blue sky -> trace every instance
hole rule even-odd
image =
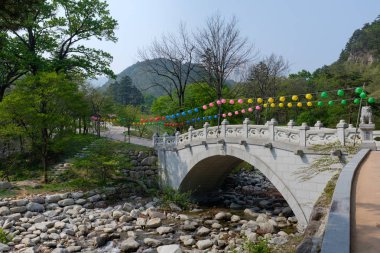
[[[149,45],[155,37],[159,37],[163,33],[176,31],[180,22],[184,21],[189,29],[195,29],[204,25],[207,18],[217,12],[228,18],[234,15],[239,19],[238,26],[242,35],[248,38],[259,52],[261,57],[274,53],[282,56],[290,62],[290,72],[296,72],[302,69],[313,71],[317,68],[335,61],[355,29],[361,28],[364,23],[371,22],[380,14],[380,0],[374,0],[270,0],[151,0],[107,0],[110,6],[111,15],[120,22],[116,33],[119,39],[116,44],[105,42],[89,41],[89,45],[109,51],[115,57],[111,67],[117,73],[139,60],[137,53],[138,49]]]

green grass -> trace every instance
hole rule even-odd
[[[17,195],[17,192],[16,191],[12,189],[11,190],[7,190],[3,189],[5,190],[0,190],[0,198],[4,198],[13,197]]]

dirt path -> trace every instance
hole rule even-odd
[[[353,193],[353,211],[352,216],[355,220],[352,220],[352,241],[351,252],[356,253],[360,252],[371,253],[376,253],[380,252],[380,151],[372,151],[361,167],[356,178],[356,187]]]
[[[123,132],[126,130],[122,127],[114,126],[109,126],[107,131],[101,132],[101,136],[116,140],[123,141],[125,140],[128,141],[128,138],[125,139]],[[153,141],[148,139],[136,137],[131,136],[130,138],[130,142],[134,144],[135,144],[148,147],[153,147]]]

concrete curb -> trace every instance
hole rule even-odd
[[[363,149],[358,152],[344,168],[339,176],[334,192],[331,206],[323,240],[321,252],[324,253],[350,253],[350,244],[351,222],[350,218],[351,208],[351,202],[352,186],[353,180],[356,174],[357,170],[370,152],[370,149]]]

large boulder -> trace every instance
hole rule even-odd
[[[213,245],[213,242],[209,239],[205,239],[207,240],[201,240],[196,243],[196,244],[198,248],[198,249],[203,250],[209,248]]]
[[[140,244],[132,237],[127,238],[129,239],[124,240],[121,244],[120,248],[122,252],[133,252],[137,251],[137,250],[140,246]]]

